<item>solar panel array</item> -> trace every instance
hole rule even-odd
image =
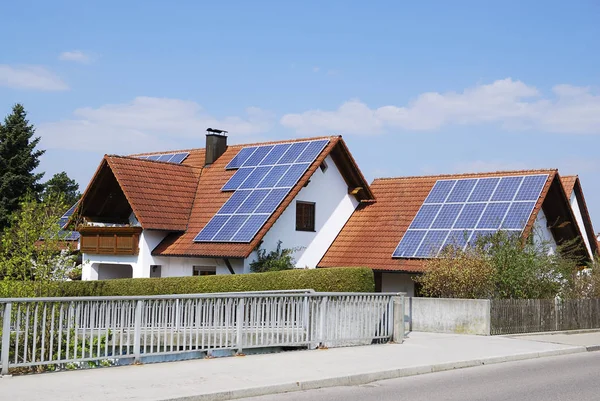
[[[521,233],[530,217],[536,203],[547,180],[548,175],[527,175],[447,180],[438,180],[425,200],[394,252],[392,257],[417,258],[425,258],[436,257],[444,247],[451,245],[457,248],[463,249],[476,243],[479,237],[495,233],[499,230],[505,230],[517,233]]]
[[[141,159],[167,162],[177,164],[181,164],[190,153],[185,152],[180,153],[176,153],[162,154],[150,155],[136,156]]]
[[[287,195],[326,146],[329,140],[310,141],[248,147],[242,148],[226,167],[226,169],[238,169],[222,188],[222,191],[234,191],[230,198],[193,240],[197,242],[250,242]]]
[[[70,216],[71,217],[79,203],[78,201],[60,218],[59,223],[61,230],[59,234],[62,240],[70,241],[74,241],[79,240],[80,236],[79,232],[66,230],[65,229],[69,221]]]

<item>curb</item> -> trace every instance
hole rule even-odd
[[[498,357],[493,357],[473,360],[459,361],[441,364],[410,367],[381,371],[320,379],[241,389],[189,396],[163,399],[162,401],[221,401],[291,392],[309,390],[330,387],[363,385],[376,381],[405,377],[464,368],[508,362],[579,353],[600,350],[600,346],[586,347],[576,346],[571,348]]]

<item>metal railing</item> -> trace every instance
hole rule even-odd
[[[287,292],[174,295],[143,297],[89,297],[65,298],[0,299],[1,344],[0,349],[1,374],[7,374],[10,368],[90,363],[117,364],[166,360],[173,356],[198,357],[220,350],[233,350],[241,353],[243,349],[270,347],[329,347],[370,344],[375,340],[401,342],[404,334],[404,295],[376,293],[316,293],[305,290]]]

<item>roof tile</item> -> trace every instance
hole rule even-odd
[[[535,174],[548,174],[549,178],[536,205],[528,226],[530,227],[541,206],[544,195],[558,170],[524,170],[517,171],[409,177],[387,178],[375,179],[371,186],[377,202],[362,204],[353,214],[320,262],[318,267],[350,267],[367,266],[375,270],[392,271],[421,272],[424,268],[424,261],[420,259],[410,259],[392,258],[393,252],[437,180],[444,179],[474,178],[497,176]]]

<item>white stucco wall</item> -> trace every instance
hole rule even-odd
[[[553,255],[556,252],[557,246],[556,242],[548,225],[548,221],[542,209],[541,208],[534,223],[533,235],[534,243],[538,245],[548,247],[548,252]]]
[[[403,292],[410,297],[414,296],[414,282],[409,274],[403,273],[382,273],[381,286],[381,292]]]
[[[573,190],[570,197],[570,201],[571,207],[573,211],[580,231],[583,237],[584,242],[589,255],[593,258],[593,256],[587,232],[583,221],[583,217],[579,205],[575,191]],[[593,234],[595,233],[590,233]]]
[[[169,233],[161,231],[145,230],[140,234],[138,255],[105,255],[83,254],[82,280],[93,280],[117,278],[121,278],[119,273],[115,270],[110,268],[102,268],[102,265],[128,265],[132,267],[133,278],[143,278],[150,277],[151,265],[161,265],[161,277],[192,276],[194,266],[214,267],[217,274],[231,274],[222,258],[167,257],[153,256],[152,251],[164,238]],[[244,259],[229,259],[236,274],[242,274],[244,270]],[[114,270],[114,274],[110,272]]]
[[[327,250],[359,203],[353,195],[348,194],[348,187],[343,177],[332,159],[328,156],[325,160],[328,167],[324,173],[318,168],[311,178],[308,186],[303,188],[278,219],[263,239],[262,247],[268,251],[275,249],[280,239],[284,248],[302,247],[294,255],[297,268],[314,268]],[[296,231],[296,201],[315,202],[315,232]],[[256,259],[254,251],[244,262],[244,271],[249,273],[249,263]]]

